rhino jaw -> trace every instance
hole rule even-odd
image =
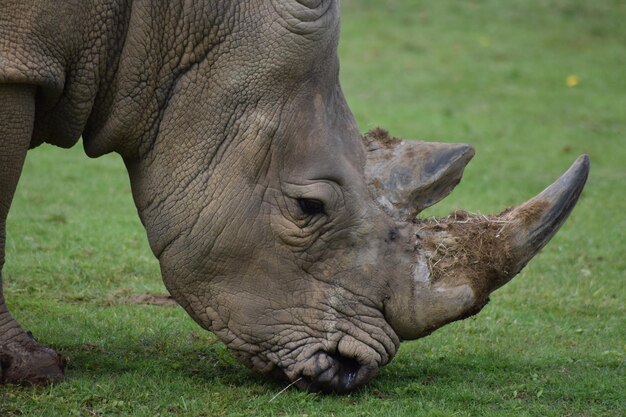
[[[475,314],[487,304],[490,293],[510,281],[549,240],[561,226],[576,204],[586,181],[589,170],[589,158],[582,154],[561,177],[537,196],[518,206],[492,216],[474,215],[461,211],[457,211],[445,218],[419,221],[415,224],[416,250],[417,261],[414,266],[410,292],[405,285],[395,288],[388,307],[388,321],[401,339],[414,339],[427,335],[443,325]]]

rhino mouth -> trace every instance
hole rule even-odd
[[[299,389],[310,392],[337,393],[347,393],[359,388],[375,377],[379,369],[379,365],[364,362],[352,357],[344,355],[338,352],[318,351],[306,361],[301,371],[291,377],[285,370],[276,369],[274,376],[282,380],[288,380]]]

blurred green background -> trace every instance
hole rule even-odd
[[[412,1],[342,0],[341,85],[363,132],[380,125],[399,137],[473,144],[478,152],[454,194],[422,215],[442,215],[458,207],[481,213],[495,212],[533,196],[560,175],[581,152],[591,155],[591,176],[577,208],[557,236],[515,280],[494,294],[491,302],[476,318],[449,325],[428,338],[404,344],[395,360],[366,388],[348,396],[324,396],[288,390],[269,402],[284,387],[249,372],[237,363],[214,336],[198,328],[181,308],[133,304],[136,294],[165,292],[131,199],[130,190],[122,162],[114,154],[90,161],[78,146],[69,151],[46,146],[31,151],[10,216],[5,281],[8,303],[19,320],[39,338],[69,356],[68,382],[47,388],[0,387],[0,416],[178,415],[439,416],[514,415],[571,416],[624,415],[626,332],[624,300],[626,272],[626,2],[620,0]]]

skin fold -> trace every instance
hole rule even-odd
[[[534,199],[499,215],[479,220],[467,214],[424,223],[416,220],[417,213],[451,193],[475,151],[468,145],[401,141],[380,128],[362,137],[339,86],[337,48],[340,17],[336,0],[276,0],[164,2],[152,0],[70,0],[57,2],[0,0],[0,251],[0,268],[4,260],[6,218],[27,150],[43,143],[72,147],[82,135],[85,153],[92,158],[114,151],[124,158],[136,206],[169,292],[201,326],[215,333],[244,364],[259,372],[291,381],[304,390],[346,392],[362,386],[395,356],[401,340],[423,337],[446,323],[477,313],[487,303],[489,293],[510,280],[558,229],[572,209],[588,176],[589,162],[584,155],[556,183]],[[11,317],[0,291],[0,383],[40,384],[63,379],[64,358],[37,342]],[[491,251],[475,251],[468,242],[479,235]]]

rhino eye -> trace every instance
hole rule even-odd
[[[325,213],[324,208],[324,203],[320,201],[315,199],[310,199],[302,198],[298,199],[298,203],[303,213],[307,215],[312,215],[321,214]]]

